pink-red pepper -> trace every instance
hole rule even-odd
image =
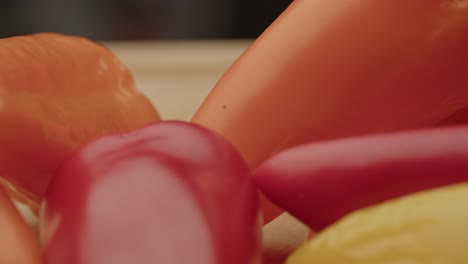
[[[260,241],[258,209],[258,197],[247,166],[233,146],[219,136],[199,126],[181,122],[168,121],[152,125],[128,134],[120,134],[102,137],[82,147],[66,160],[54,177],[49,187],[44,204],[41,208],[41,239],[47,264],[101,264],[105,263],[120,264],[136,263],[207,264],[243,264],[260,262]]]
[[[256,172],[255,180],[259,187],[270,199],[313,229],[318,231],[337,221],[344,216],[356,210],[381,203],[394,198],[437,187],[468,181],[468,126],[461,127],[446,127],[367,136],[303,145],[281,152],[264,163]]]

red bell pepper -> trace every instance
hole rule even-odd
[[[264,163],[256,172],[255,180],[259,187],[271,200],[315,230],[319,231],[355,210],[377,204],[397,197],[432,188],[468,181],[468,126],[462,127],[447,127],[359,137],[304,145],[286,150],[276,155]]]
[[[199,126],[181,122],[166,121],[130,133],[113,135],[100,138],[84,146],[67,159],[52,180],[41,211],[41,239],[44,245],[46,264],[100,264],[104,263],[121,264],[135,263],[208,264],[232,264],[255,263],[260,260],[260,225],[257,192],[246,164],[232,145],[219,136]]]

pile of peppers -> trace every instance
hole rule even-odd
[[[136,89],[131,73],[107,48],[84,38],[48,33],[0,39],[0,231],[0,263],[25,264],[125,264],[129,263],[212,264],[267,264],[262,243],[262,227],[287,212],[311,229],[313,235],[278,263],[290,264],[333,263],[362,264],[419,263],[468,263],[466,227],[468,220],[468,208],[463,201],[468,195],[468,0],[418,0],[306,1],[296,0],[228,69],[189,121],[163,120],[154,105]],[[39,217],[39,235],[32,231],[13,202],[26,204]]]

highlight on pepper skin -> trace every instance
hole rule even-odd
[[[0,263],[10,264],[42,264],[42,252],[36,236],[24,220],[18,211],[5,190],[0,185]]]

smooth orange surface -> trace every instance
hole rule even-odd
[[[22,218],[4,190],[0,186],[0,263],[9,264],[37,264],[41,263],[41,254],[38,240]]]
[[[133,78],[125,66],[106,48],[83,38],[44,33],[34,35],[10,38],[0,40],[0,175],[31,200],[37,201],[44,193],[52,173],[69,153],[77,147],[95,137],[114,132],[124,132],[143,127],[159,119],[159,115],[148,99],[135,89]]]
[[[364,134],[432,126],[468,105],[468,0],[378,0],[346,1],[296,0],[256,42],[245,52],[223,76],[194,116],[193,121],[219,132],[236,145],[253,169],[271,155],[283,149],[303,143]],[[266,202],[263,207],[267,223],[280,212]]]

